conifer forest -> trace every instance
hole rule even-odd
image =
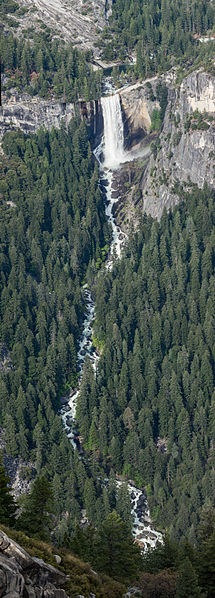
[[[2,87],[0,118],[0,551],[0,597],[5,598],[173,598],[215,598],[215,0],[104,0],[83,2],[60,0],[4,0],[0,6]],[[34,561],[32,579],[30,566],[19,560],[17,545]],[[34,573],[45,566],[48,574]]]

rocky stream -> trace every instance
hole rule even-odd
[[[101,183],[105,189],[106,199],[106,213],[112,228],[112,240],[108,258],[104,267],[111,269],[113,262],[113,256],[120,258],[126,235],[115,222],[113,208],[120,198],[113,190],[114,175],[123,163],[131,161],[137,157],[136,153],[124,150],[124,134],[120,98],[118,93],[103,97],[101,101],[104,124],[104,135],[100,144],[94,152],[99,163]],[[90,290],[86,284],[83,288],[86,304],[86,316],[83,325],[83,330],[79,345],[78,360],[80,373],[78,389],[72,391],[68,400],[61,410],[63,424],[69,439],[75,449],[80,450],[76,417],[76,410],[85,359],[89,358],[96,371],[99,356],[93,345],[92,335],[95,312],[95,307]],[[158,541],[162,543],[162,534],[154,529],[151,518],[144,488],[137,488],[129,481],[128,486],[131,502],[131,510],[133,517],[133,535],[143,550],[154,547]],[[117,479],[117,487],[124,482]],[[146,149],[139,154],[146,154]]]

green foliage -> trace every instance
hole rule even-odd
[[[127,53],[136,50],[137,60],[135,72],[138,77],[145,77],[154,72],[161,72],[169,68],[175,63],[181,63],[185,60],[194,59],[199,56],[213,55],[212,45],[198,43],[198,36],[204,35],[208,30],[212,30],[215,22],[214,4],[207,0],[201,0],[201,2],[190,2],[186,3],[182,0],[178,0],[177,4],[174,0],[145,0],[141,2],[137,0],[115,0],[113,4],[109,35],[113,38],[105,47],[103,55],[109,60],[120,56],[122,60]]]
[[[186,132],[190,130],[208,130],[210,126],[211,116],[211,115],[206,113],[206,112],[202,114],[197,110],[196,110],[190,115],[186,115],[185,126],[185,130]]]
[[[70,122],[69,129],[53,130],[49,133],[42,129],[35,135],[25,136],[21,131],[6,134],[3,141],[4,154],[1,159],[1,203],[0,207],[1,247],[0,279],[1,305],[0,328],[2,341],[9,351],[12,367],[6,367],[0,371],[0,402],[1,424],[5,430],[7,452],[12,456],[21,455],[24,460],[32,459],[38,473],[48,471],[51,480],[57,473],[60,480],[55,486],[59,513],[65,508],[72,516],[68,520],[69,527],[79,515],[83,492],[83,479],[87,475],[79,459],[73,456],[73,450],[62,428],[62,422],[57,412],[60,407],[60,398],[72,383],[76,386],[78,377],[77,350],[85,312],[85,303],[81,285],[89,267],[97,258],[109,235],[102,199],[98,187],[98,169],[93,161],[88,141],[88,134],[84,123],[77,119]]]
[[[2,18],[9,13],[13,13],[12,14],[17,12],[19,8],[19,4],[13,0],[5,0],[4,3],[1,3],[0,10],[0,14]]]
[[[81,426],[83,421],[88,422],[81,429],[86,447],[96,406],[97,437],[96,452],[106,470],[112,468],[119,474],[140,478],[145,485],[150,485],[149,503],[157,525],[165,527],[176,537],[187,534],[190,539],[195,542],[202,504],[214,499],[213,487],[214,447],[214,383],[215,369],[213,304],[214,300],[214,232],[215,216],[213,192],[205,188],[184,196],[184,201],[170,213],[164,213],[159,224],[148,217],[143,217],[139,231],[132,234],[123,258],[112,270],[98,279],[96,294],[96,309],[95,336],[105,342],[98,366],[96,381],[83,387],[82,412],[77,414]]]
[[[178,546],[176,544],[169,540],[168,536],[165,536],[163,544],[158,544],[155,549],[149,550],[144,554],[143,561],[143,568],[145,572],[152,573],[157,573],[162,570],[172,569],[173,570],[177,570],[180,562]]]
[[[44,98],[55,96],[60,98],[67,102],[75,102],[81,97],[87,101],[94,99],[99,98],[101,94],[101,83],[102,77],[101,70],[95,74],[90,64],[91,55],[90,52],[82,52],[73,47],[71,43],[64,46],[63,42],[56,38],[53,41],[51,31],[47,28],[45,32],[34,33],[33,38],[33,43],[28,40],[15,38],[12,33],[4,32],[1,37],[0,48],[2,60],[2,70],[6,75],[10,77],[6,84],[6,90],[13,86],[17,87],[21,92],[25,86],[25,90],[33,96],[37,94]]]
[[[151,117],[151,131],[159,131],[161,126],[161,121],[160,110],[156,109],[155,108],[152,112]]]
[[[204,534],[201,539],[201,549],[198,555],[197,560],[197,570],[199,578],[199,582],[203,589],[207,591],[206,598],[213,598],[215,591],[215,568],[214,564],[215,544],[215,535],[214,516],[214,512],[210,513],[212,516],[212,520],[210,520],[210,526],[204,526]]]
[[[17,509],[17,506],[13,497],[11,493],[11,489],[9,486],[10,479],[8,475],[6,475],[5,469],[2,462],[2,458],[0,455],[0,522],[5,525],[14,525],[15,521],[15,513]]]
[[[162,122],[164,118],[167,105],[168,101],[168,89],[165,84],[166,83],[162,83],[162,81],[159,81],[156,86],[156,95],[160,105],[160,114],[161,122]]]
[[[129,533],[129,529],[120,517],[120,515],[113,511],[107,517],[102,524],[95,542],[95,561],[97,569],[120,581],[127,581],[134,579],[141,562],[140,550],[134,542],[132,537]]]
[[[55,513],[53,492],[51,485],[44,476],[41,475],[36,478],[32,485],[30,494],[25,496],[24,507],[23,507],[20,515],[17,520],[17,527],[31,536],[34,536],[42,540],[50,540],[50,533],[53,526],[53,513]]]
[[[155,574],[145,573],[140,575],[138,582],[138,586],[142,591],[142,595],[146,598],[150,598],[154,597],[159,598],[175,598],[175,591],[177,575],[176,571],[167,570],[163,570]]]
[[[179,568],[179,573],[178,578],[176,582],[176,589],[175,598],[187,598],[189,595],[189,598],[201,598],[202,594],[201,590],[198,584],[198,580],[197,575],[194,570],[190,561],[187,557],[181,564]]]

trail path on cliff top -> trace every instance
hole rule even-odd
[[[158,77],[158,75],[154,75],[156,76],[140,81],[138,81],[134,84],[126,86],[126,85],[118,89],[117,90],[116,92],[120,94],[125,93],[123,92],[131,91],[138,88],[143,86],[144,85],[148,82],[150,82],[155,81]]]
[[[117,93],[121,94],[126,93],[139,88],[146,84],[147,83],[151,83],[159,79],[165,79],[165,81],[169,81],[170,82],[174,80],[175,76],[175,70],[173,70],[168,73],[160,74],[160,76],[157,72],[153,77],[138,81],[134,84],[130,85],[126,85],[122,87],[117,89],[116,92]]]

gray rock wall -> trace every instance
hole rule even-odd
[[[152,155],[142,181],[143,210],[155,217],[160,218],[164,207],[169,208],[178,202],[177,185],[183,186],[185,190],[190,189],[192,184],[196,184],[199,188],[203,188],[205,181],[211,188],[215,189],[215,77],[201,71],[195,71],[186,77],[179,88],[172,84],[169,89],[169,99],[162,130],[159,141],[159,147],[156,158]],[[199,119],[196,110],[203,116],[201,121]],[[190,127],[186,126],[190,121]]]
[[[3,105],[0,109],[0,141],[5,132],[18,129],[20,128],[25,133],[34,133],[42,126],[50,131],[52,127],[59,128],[62,122],[67,126],[76,113],[80,114],[81,118],[85,118],[89,128],[91,137],[97,144],[99,137],[102,133],[103,125],[100,102],[98,101],[92,101],[88,102],[80,101],[75,105],[72,103],[67,104],[59,101],[43,100],[36,98],[32,98],[25,93],[21,98],[14,94],[9,102],[4,101]]]
[[[0,112],[0,135],[1,139],[5,132],[19,128],[26,133],[33,133],[42,126],[50,130],[52,126],[59,127],[62,120],[63,119],[67,124],[74,115],[74,105],[57,102],[45,101],[32,98],[26,94],[22,97],[15,97],[8,103],[4,102]]]
[[[41,22],[52,30],[53,34],[63,38],[67,43],[72,42],[73,46],[77,46],[80,49],[86,50],[91,49],[98,56],[98,50],[94,45],[98,37],[98,32],[102,31],[104,27],[108,17],[111,13],[112,2],[105,0],[92,0],[90,3],[78,0],[69,1],[67,0],[18,0],[19,6],[26,8],[26,13],[20,17],[16,17],[18,24],[17,34],[20,36],[26,28],[33,26],[34,30],[38,30]]]
[[[121,103],[122,107],[124,124],[125,146],[126,149],[132,149],[149,134],[151,125],[151,113],[155,108],[160,109],[159,103],[155,100],[153,102],[150,98],[150,91],[148,86],[147,88],[147,83],[143,83],[143,84],[126,89],[126,88],[120,92]],[[158,79],[157,77],[151,80],[151,85],[152,93],[156,86]]]

